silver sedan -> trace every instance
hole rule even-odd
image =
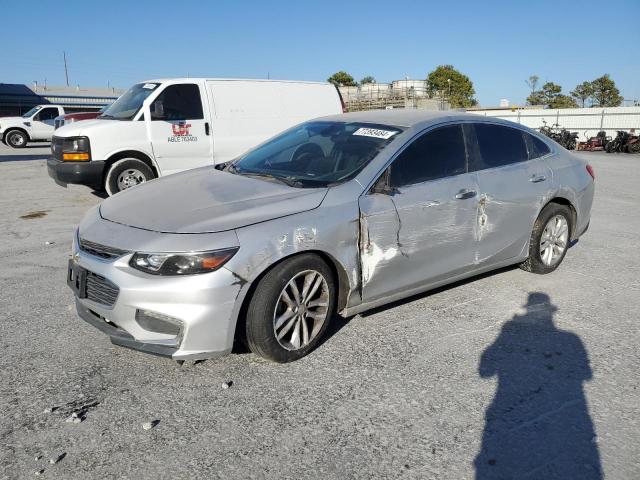
[[[80,317],[109,335],[112,343],[180,360],[209,358],[229,353],[237,340],[272,361],[287,362],[301,358],[317,346],[335,314],[346,316],[507,265],[518,264],[527,271],[544,275],[559,267],[571,243],[588,228],[594,192],[593,169],[550,140],[527,128],[505,121],[451,112],[379,111],[326,117],[296,126],[266,142],[232,162],[164,177],[111,197],[85,215],[74,239],[67,281],[75,295]]]

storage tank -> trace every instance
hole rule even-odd
[[[390,90],[390,84],[384,83],[368,83],[360,85],[360,92],[361,96],[369,98],[385,98],[389,96]]]
[[[404,96],[405,94],[408,96],[422,97],[427,96],[426,80],[416,80],[404,79],[402,80],[397,80],[392,82],[392,86],[393,94],[399,96]]]

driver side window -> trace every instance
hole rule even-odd
[[[392,163],[390,171],[390,185],[395,188],[465,173],[467,169],[466,152],[462,128],[459,124],[442,127],[429,131],[412,142]]]
[[[58,116],[58,110],[54,108],[46,108],[44,109],[43,109],[35,116],[34,120],[38,121],[42,121],[53,120],[54,118]]]
[[[198,120],[204,118],[199,87],[195,84],[179,84],[167,86],[153,103],[151,110],[151,120],[157,120],[173,121],[178,120]]]

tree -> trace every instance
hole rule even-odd
[[[593,89],[592,96],[595,101],[595,104],[600,107],[614,107],[622,105],[623,98],[615,84],[608,74],[606,74],[596,79],[591,82]]]
[[[376,79],[372,76],[364,76],[360,81],[360,83],[361,85],[368,84],[376,83]]]
[[[562,94],[558,94],[551,100],[549,104],[549,108],[555,109],[570,108],[577,108],[578,105],[574,98],[570,96]]]
[[[566,95],[562,94],[562,87],[552,82],[548,82],[543,85],[541,90],[532,92],[527,99],[527,102],[532,105],[542,105],[551,108],[574,108],[578,106],[574,99]]]
[[[432,96],[437,94],[445,98],[446,96],[452,108],[469,107],[476,105],[477,101],[473,96],[475,93],[472,82],[468,77],[457,70],[451,65],[443,65],[438,67],[427,75],[427,91]]]
[[[329,77],[327,81],[334,84],[338,86],[356,86],[356,82],[354,80],[353,76],[344,71],[338,71]]]
[[[534,94],[536,91],[539,78],[537,75],[531,75],[525,82],[529,87],[531,91],[531,94]]]
[[[586,104],[587,99],[593,96],[593,84],[585,80],[583,83],[576,86],[574,90],[569,93],[575,99],[580,101],[582,107],[584,108]]]

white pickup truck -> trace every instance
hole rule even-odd
[[[22,116],[12,117],[0,117],[0,139],[6,144],[14,148],[22,148],[26,146],[28,142],[50,141],[54,132],[54,119],[60,115],[66,114],[64,107],[57,105],[39,105],[34,107]]]

